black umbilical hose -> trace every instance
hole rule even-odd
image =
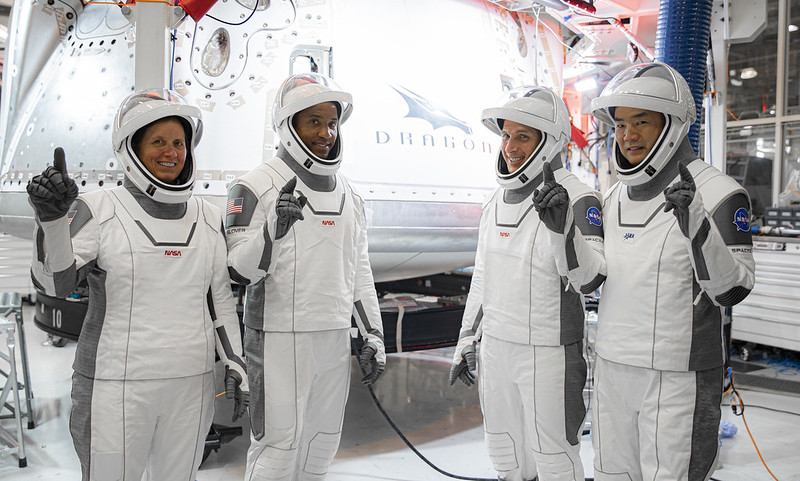
[[[443,475],[451,478],[470,481],[497,481],[498,478],[484,478],[463,476],[450,473],[438,467],[425,457],[406,437],[392,420],[376,396],[372,384],[367,384],[370,395],[374,403],[383,416],[395,432],[407,446],[411,450],[424,462],[434,470]],[[356,345],[355,339],[351,339],[352,352],[358,361],[359,357]],[[365,371],[361,366],[359,362],[358,364],[363,376],[367,375]],[[594,478],[585,478],[585,481],[594,481]]]

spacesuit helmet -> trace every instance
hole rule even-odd
[[[663,63],[654,62],[633,65],[621,71],[608,83],[600,95],[591,102],[592,114],[600,121],[612,127],[616,125],[613,112],[616,107],[627,107],[658,112],[664,116],[664,126],[660,135],[645,159],[635,165],[627,162],[615,140],[614,152],[615,166],[619,181],[628,185],[639,185],[645,183],[655,176],[669,162],[696,119],[695,103],[690,89],[684,78],[673,68]]]
[[[158,202],[169,203],[184,203],[190,198],[194,185],[196,168],[194,150],[202,135],[202,122],[200,109],[191,105],[181,96],[175,92],[167,89],[148,89],[135,92],[123,100],[115,117],[112,137],[113,147],[117,158],[122,165],[126,176],[138,189]],[[157,121],[175,116],[180,121],[186,134],[186,156],[184,166],[174,183],[167,183],[157,178],[141,161],[134,149],[133,140],[136,133]]]
[[[499,184],[508,189],[515,189],[521,187],[540,173],[544,163],[553,159],[570,142],[571,128],[568,109],[560,97],[549,88],[537,86],[522,86],[509,91],[497,103],[502,106],[485,109],[482,114],[482,123],[495,134],[502,135],[504,121],[508,120],[534,128],[540,132],[541,140],[532,153],[516,171],[510,173],[504,158],[502,148],[498,154],[496,165],[496,177]]]
[[[342,144],[341,131],[337,133],[336,139],[327,158],[322,158],[314,154],[301,139],[293,124],[293,118],[295,114],[320,103],[331,102],[337,106],[340,127],[349,117],[352,110],[352,95],[344,91],[331,79],[318,73],[304,73],[291,76],[283,82],[276,95],[272,111],[273,128],[279,135],[281,141],[293,158],[305,169],[313,174],[322,175],[334,175],[339,168],[342,158]]]

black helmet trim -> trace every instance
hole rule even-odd
[[[650,163],[655,154],[660,151],[663,144],[672,125],[672,116],[662,114],[665,119],[665,124],[660,133],[658,138],[648,153],[647,157],[638,164],[634,166],[622,155],[621,149],[619,143],[616,142],[617,159],[616,160],[618,172],[628,175],[633,175],[645,169]],[[628,168],[624,167],[624,163],[632,167]],[[652,177],[655,173],[655,171],[649,175]]]
[[[534,150],[517,170],[512,173],[508,172],[508,167],[501,148],[498,157],[497,176],[504,180],[513,180],[519,177],[520,183],[524,184],[531,178],[524,173],[535,157],[536,159],[546,145],[548,134],[537,129],[534,129],[540,132],[541,139],[540,141]]]
[[[188,154],[183,168],[178,178],[184,177],[188,179],[179,184],[168,184],[158,179],[147,169],[134,151],[130,141],[130,137],[125,139],[125,148],[130,157],[137,160],[133,165],[150,183],[161,189],[177,192],[183,191],[194,181],[193,162],[189,162],[190,159]]]
[[[291,134],[292,138],[307,157],[312,161],[331,167],[335,166],[341,162],[341,160],[338,155],[340,144],[340,136],[338,132],[334,144],[331,149],[330,155],[328,155],[334,159],[324,159],[316,155],[312,152],[310,150],[300,138],[293,124],[294,117],[295,113],[286,120],[287,126]]]

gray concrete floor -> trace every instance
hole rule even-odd
[[[433,463],[445,471],[463,476],[490,478],[495,476],[484,447],[477,388],[469,389],[459,383],[451,387],[447,381],[453,347],[421,352],[389,355],[387,372],[377,385],[376,395],[390,416],[416,447]],[[35,407],[36,429],[24,429],[28,467],[19,469],[16,451],[0,445],[0,480],[26,481],[39,480],[80,480],[80,471],[68,431],[70,376],[75,343],[59,348],[47,344],[47,335],[33,325],[33,307],[27,306],[24,313]],[[449,479],[425,464],[396,436],[354,374],[346,415],[342,442],[327,479],[333,481],[420,481]],[[779,481],[800,481],[800,457],[796,447],[800,445],[800,397],[740,388],[746,407],[745,418],[764,458]],[[742,420],[725,407],[722,416],[735,424],[739,431],[734,437],[722,439],[720,465],[713,478],[722,481],[773,480],[762,464]],[[197,481],[237,480],[243,478],[245,455],[249,439],[245,434],[208,456],[198,475]],[[592,475],[591,437],[584,435],[581,449],[587,477]],[[230,425],[231,406],[223,397],[218,399],[216,422]],[[12,420],[3,419],[0,426],[14,433]],[[790,371],[775,376],[800,376]],[[0,348],[5,348],[5,336],[0,336]],[[247,434],[247,420],[239,423]]]

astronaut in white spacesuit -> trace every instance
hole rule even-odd
[[[339,445],[350,377],[350,328],[353,315],[364,341],[359,363],[367,372],[361,382],[374,383],[385,369],[385,355],[381,319],[368,255],[364,203],[338,171],[342,158],[342,140],[338,128],[351,114],[352,98],[329,79],[319,74],[297,74],[286,79],[278,91],[272,113],[273,125],[281,139],[277,155],[230,184],[226,225],[232,280],[247,286],[245,306],[245,343],[251,387],[251,445],[247,455],[246,481],[323,479]]]
[[[214,379],[215,349],[226,366],[226,386],[230,396],[236,397],[235,418],[243,414],[247,400],[247,378],[241,354],[241,335],[231,291],[221,213],[211,204],[192,195],[196,165],[193,151],[202,134],[200,111],[169,90],[147,90],[134,93],[123,101],[114,121],[113,147],[126,175],[122,186],[78,195],[78,187],[67,173],[63,149],[56,149],[54,164],[28,184],[29,200],[37,213],[32,278],[36,287],[50,296],[65,297],[83,279],[89,281],[89,305],[78,343],[74,364],[70,429],[81,466],[83,480],[195,480],[214,412]]]
[[[603,209],[605,236],[605,282],[600,301],[596,342],[597,358],[592,416],[595,480],[708,480],[716,467],[717,440],[724,372],[723,309],[746,298],[754,283],[754,264],[749,226],[750,208],[748,193],[735,181],[696,157],[686,134],[696,118],[695,104],[686,81],[673,68],[661,63],[632,65],[615,76],[592,103],[593,114],[600,121],[615,129],[614,161],[619,180],[605,195]],[[594,251],[582,249],[576,259],[576,265],[598,265]],[[557,201],[544,206],[545,210],[561,211]]]
[[[600,196],[563,167],[560,153],[570,139],[571,130],[568,111],[562,100],[552,91],[543,87],[520,87],[511,91],[499,107],[483,110],[483,123],[503,139],[496,166],[496,176],[500,186],[483,208],[474,270],[460,334],[450,374],[450,384],[459,378],[469,386],[475,381],[471,372],[476,368],[476,343],[480,340],[479,390],[488,452],[500,479],[510,481],[533,480],[536,476],[543,481],[584,479],[584,470],[579,456],[581,431],[586,411],[582,393],[587,369],[583,354],[584,314],[582,292],[593,292],[601,278],[592,267],[572,270],[570,278],[559,274],[558,264],[570,264],[562,248],[554,250],[553,236],[545,226],[550,221],[536,216],[535,189],[557,178],[570,194],[572,223],[566,238],[582,237],[587,241],[581,245],[602,251],[603,238]]]

